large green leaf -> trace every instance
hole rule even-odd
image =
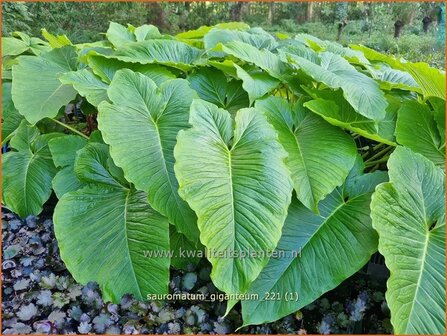
[[[49,45],[53,48],[60,48],[66,46],[72,45],[71,41],[69,39],[65,34],[56,36],[50,33],[44,28],[41,31],[41,32],[44,38],[48,41]]]
[[[135,27],[131,25],[130,24],[128,29],[129,29],[134,33],[136,41],[141,41],[158,38],[162,37],[162,36],[157,27],[153,25],[149,25],[145,24],[138,27]]]
[[[23,119],[23,117],[16,109],[12,100],[11,92],[11,88],[12,84],[9,82],[2,82],[2,102],[1,100],[2,107],[2,140],[3,140],[17,129]]]
[[[259,300],[241,302],[244,325],[265,323],[277,320],[309,304],[326,292],[334,288],[347,278],[359,270],[377,249],[377,235],[372,227],[368,209],[372,193],[376,185],[386,180],[386,173],[380,172],[362,175],[359,171],[351,175],[345,186],[336,190],[320,203],[320,216],[314,214],[295,199],[291,204],[281,238],[276,251],[277,257],[272,257],[267,265],[249,289],[249,294],[259,294]],[[264,300],[266,293],[272,293],[278,300]]]
[[[202,54],[201,50],[176,40],[158,39],[153,40],[149,40],[133,43],[117,49],[113,55],[105,55],[106,58],[116,59],[127,62],[145,64],[151,64],[155,63],[170,66],[184,71],[189,70],[194,67],[194,63],[198,63]]]
[[[421,155],[399,146],[391,156],[388,163],[390,182],[379,186],[374,194],[371,205],[373,225],[379,234],[379,252],[384,255],[386,264],[391,274],[387,284],[386,300],[391,311],[391,320],[395,334],[446,334],[445,312],[446,308],[445,296],[446,290],[445,241],[446,237],[445,222],[445,173]]]
[[[51,194],[51,182],[57,170],[53,163],[50,151],[48,147],[48,140],[52,137],[60,136],[56,132],[51,135],[40,135],[37,129],[28,125],[23,120],[12,139],[9,146],[18,151],[11,151],[3,154],[2,171],[2,203],[8,208],[23,218],[29,215],[38,215],[42,210],[42,206],[49,198]]]
[[[126,27],[118,23],[112,22],[110,22],[109,27],[106,33],[106,36],[109,41],[116,47],[120,47],[127,44],[131,42],[135,42],[136,40],[135,35]]]
[[[68,136],[59,137],[49,141],[49,147],[55,166],[60,169],[54,177],[52,183],[52,185],[57,197],[60,198],[67,192],[76,190],[81,188],[83,184],[77,177],[74,171],[74,166],[76,154],[77,151],[86,145],[87,141],[86,139],[76,135],[66,135]]]
[[[152,25],[144,25],[137,27],[130,25],[126,27],[118,23],[110,22],[110,24],[106,34],[107,39],[112,43],[115,48],[122,47],[128,44],[133,42],[137,42],[162,37],[158,29],[158,28]]]
[[[398,89],[419,92],[421,91],[417,83],[409,73],[399,70],[391,68],[385,64],[381,64],[379,65],[367,66],[367,68],[371,74],[374,79],[378,80],[381,88],[387,90]]]
[[[396,137],[399,144],[406,146],[414,151],[423,155],[439,166],[444,167],[446,158],[445,153],[445,139],[443,141],[438,129],[434,114],[427,106],[414,101],[408,101],[403,104],[399,110],[396,127]]]
[[[228,81],[224,73],[216,69],[210,68],[201,68],[187,78],[191,84],[191,86],[197,93],[200,98],[227,110],[231,113],[234,114],[240,109],[244,107],[248,107],[249,103],[247,94],[243,90],[241,82],[236,80]]]
[[[308,108],[313,112],[319,115],[333,125],[348,129],[370,139],[392,145],[396,145],[394,133],[397,115],[397,111],[400,106],[401,102],[393,97],[388,97],[389,104],[386,110],[385,118],[379,122],[367,118],[356,112],[343,96],[339,90],[335,92],[327,90],[314,90],[310,93],[316,99],[305,103],[304,106]]]
[[[111,154],[117,165],[123,169],[128,180],[135,184],[136,188],[148,193],[149,201],[152,207],[169,218],[170,222],[176,225],[178,230],[193,241],[197,241],[198,233],[195,214],[177,193],[178,183],[173,170],[174,162],[173,151],[178,131],[188,127],[189,107],[195,94],[186,80],[180,79],[169,81],[159,87],[149,78],[141,74],[127,70],[120,70],[115,74],[108,92],[112,104],[104,102],[99,107],[98,123],[105,142],[111,145]]]
[[[98,106],[100,102],[104,101],[108,99],[107,92],[108,85],[102,81],[97,77],[90,71],[86,69],[81,70],[69,72],[63,75],[58,79],[64,84],[73,85],[74,89],[82,96],[86,98],[88,102],[95,106]]]
[[[31,124],[35,124],[40,120],[46,117],[52,118],[56,116],[60,108],[70,102],[76,96],[76,92],[71,85],[62,84],[59,80],[60,75],[72,70],[76,70],[77,58],[75,48],[71,46],[58,48],[38,56],[20,56],[18,64],[13,66],[12,74],[13,78],[12,87],[12,96],[15,106],[18,110]]]
[[[430,67],[427,63],[409,63],[402,63],[401,68],[405,70],[412,75],[414,79],[419,85],[421,90],[424,97],[438,97],[445,100],[446,98],[446,79],[445,72],[443,72],[438,69]]]
[[[275,40],[271,35],[266,33],[262,34],[254,32],[251,33],[246,31],[231,30],[227,29],[214,28],[204,36],[204,43],[205,49],[211,49],[215,47],[220,43],[224,43],[228,42],[237,41],[243,42],[255,47],[258,49],[266,49],[273,50],[277,46],[277,42]]]
[[[225,23],[221,23],[214,26],[202,26],[197,29],[179,33],[175,37],[178,39],[199,39],[204,37],[211,29],[216,28],[226,29],[233,30],[245,30],[249,29],[249,27],[246,23],[240,22],[223,22]]]
[[[266,49],[259,49],[249,44],[239,41],[231,41],[224,44],[220,44],[214,49],[218,51],[222,51],[228,54],[238,58],[246,62],[254,64],[262,69],[274,77],[280,79],[284,78],[284,75],[287,70],[287,65],[281,61],[278,55],[275,54]]]
[[[234,130],[232,118],[228,112],[202,100],[194,100],[191,106],[191,114],[190,119],[191,129],[180,131],[174,153],[176,161],[175,170],[180,185],[179,192],[197,214],[201,242],[209,249],[218,254],[207,255],[213,267],[211,276],[216,287],[228,293],[244,293],[268,261],[266,252],[274,249],[281,235],[281,229],[287,213],[292,188],[288,171],[284,162],[286,154],[277,140],[276,132],[261,113],[253,109],[240,109],[236,115]],[[233,257],[249,251],[255,251],[256,256],[241,258]],[[219,253],[230,253],[223,257],[219,257]]]
[[[243,82],[242,87],[248,94],[250,102],[250,105],[257,99],[262,97],[276,88],[280,84],[279,80],[260,70],[256,69],[251,71],[247,71],[241,67],[236,64],[233,65],[236,69],[237,75]]]
[[[338,186],[342,185],[354,163],[356,155],[356,145],[350,136],[340,129],[329,124],[322,118],[302,107],[302,101],[291,107],[285,99],[277,97],[271,97],[257,101],[255,106],[257,110],[263,111],[278,133],[279,140],[288,154],[286,162],[291,174],[294,188],[300,201],[311,210],[318,213],[318,203]]]
[[[344,96],[356,111],[367,118],[379,121],[385,118],[386,112],[386,108],[388,104],[384,94],[380,89],[379,86],[373,79],[358,71],[342,57],[330,52],[322,52],[320,56],[319,64],[316,64],[304,58],[298,56],[292,55],[290,57],[293,63],[300,69],[315,80],[324,84],[333,89],[342,89]]]
[[[169,256],[149,257],[145,253],[163,253],[169,249],[169,224],[167,219],[148,206],[146,193],[121,184],[110,173],[107,178],[102,174],[103,183],[90,183],[82,189],[64,194],[55,208],[54,217],[55,232],[62,258],[68,269],[77,281],[84,284],[90,281],[96,281],[100,285],[105,301],[119,302],[122,295],[129,293],[141,300],[146,298],[148,294],[156,294],[167,293],[169,278]],[[97,156],[107,156],[107,146],[100,144],[89,144],[77,153],[84,157],[82,169],[75,168],[82,172],[89,166],[88,158],[92,159],[90,171],[96,171],[98,165]],[[107,171],[106,167],[102,165],[102,171]],[[85,179],[84,182],[88,183],[90,179]]]
[[[98,54],[92,54],[88,56],[87,61],[93,72],[103,80],[104,82],[109,83],[112,81],[113,77],[118,70],[126,68],[130,69],[136,72],[142,73],[150,78],[158,85],[167,80],[175,78],[175,75],[165,67],[157,64],[146,64],[130,63],[114,59],[110,59]]]
[[[14,32],[11,37],[2,37],[1,41],[2,45],[2,57],[9,56],[16,56],[25,53],[30,52],[37,55],[43,52],[51,50],[51,49],[47,43],[39,38],[31,37],[26,34],[22,32]]]
[[[2,51],[2,57],[9,56],[14,56],[19,55],[27,51],[29,47],[27,43],[20,39],[12,37],[4,37],[1,39]]]

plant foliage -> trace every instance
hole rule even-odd
[[[244,325],[272,322],[307,305],[362,268],[376,250],[383,254],[391,272],[387,295],[395,333],[445,333],[445,73],[422,63],[409,63],[358,45],[349,48],[307,35],[274,37],[261,29],[234,22],[173,35],[162,35],[155,26],[133,27],[111,23],[103,41],[75,45],[65,36],[55,36],[44,30],[45,42],[18,32],[4,39],[2,144],[9,145],[3,156],[2,204],[22,217],[40,214],[53,189],[58,200],[54,214],[55,231],[63,260],[78,282],[98,281],[105,299],[116,302],[127,292],[144,301],[148,294],[168,293],[169,267],[183,268],[201,258],[182,259],[169,253],[155,258],[147,257],[145,251],[172,252],[182,247],[195,252],[207,249],[215,286],[227,294],[258,294],[258,300],[241,302]],[[278,300],[265,300],[266,293],[273,293]],[[230,298],[227,311],[239,301]],[[289,293],[299,293],[298,300],[289,299]]]

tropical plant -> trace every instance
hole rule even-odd
[[[173,35],[162,35],[155,26],[124,26],[111,22],[104,41],[75,45],[65,36],[55,36],[43,30],[46,42],[18,33],[3,39],[3,144],[9,147],[3,158],[2,204],[22,217],[39,214],[53,192],[59,200],[54,211],[55,231],[63,260],[77,282],[98,281],[105,299],[116,303],[125,292],[143,300],[151,294],[168,293],[169,267],[183,268],[201,258],[182,259],[172,250],[211,251],[205,255],[212,265],[212,279],[217,288],[228,294],[228,312],[245,293],[256,300],[241,301],[244,325],[271,322],[302,308],[362,268],[376,250],[383,254],[391,272],[387,295],[395,333],[445,333],[445,73],[422,63],[412,63],[391,57],[360,45],[345,47],[304,34],[291,37],[281,33],[274,37],[259,28],[251,28],[243,23],[226,23]],[[159,256],[149,258],[148,251]]]

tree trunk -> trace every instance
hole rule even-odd
[[[337,36],[336,40],[339,41],[340,41],[342,32],[345,27],[347,24],[347,20],[344,20],[339,23],[337,29],[338,27],[337,32]]]
[[[163,9],[158,2],[146,2],[145,5],[147,12],[147,22],[154,25],[158,27],[162,30],[168,31],[170,28],[170,26],[166,19],[166,16]]]
[[[396,20],[394,26],[394,38],[399,38],[401,34],[401,31],[404,25],[403,21],[399,20]]]
[[[314,2],[308,2],[306,8],[306,22],[308,22],[312,21],[314,12]]]
[[[268,19],[267,17],[269,25],[271,25],[273,24],[274,12],[274,4],[273,2],[269,2],[268,5]]]
[[[425,16],[422,21],[423,25],[423,29],[424,33],[428,33],[428,31],[432,22],[433,21],[431,17],[427,16]]]
[[[243,4],[243,2],[238,2],[232,7],[231,12],[231,20],[234,21],[241,21],[241,12]]]

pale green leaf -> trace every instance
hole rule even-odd
[[[368,261],[377,248],[377,235],[372,227],[368,209],[372,194],[377,184],[386,181],[387,175],[383,172],[361,175],[362,172],[353,174],[345,187],[337,189],[319,204],[320,216],[314,214],[305,207],[296,199],[291,204],[281,238],[276,251],[276,257],[272,257],[267,265],[249,289],[249,294],[259,294],[259,300],[252,300],[242,301],[242,312],[244,325],[268,323],[290,314],[311,303],[324,293],[336,287],[343,281],[356,272]],[[276,293],[280,296],[280,300],[263,300],[265,293]]]
[[[199,97],[204,100],[214,104],[229,111],[234,114],[240,109],[244,107],[248,107],[249,103],[247,95],[242,88],[241,81],[234,81],[229,82],[223,72],[212,68],[201,68],[192,74],[187,78],[190,83],[192,88],[196,91]]]
[[[86,98],[88,102],[95,106],[98,106],[100,102],[108,100],[107,91],[108,85],[102,81],[97,77],[90,71],[86,69],[81,70],[69,72],[63,75],[59,78],[61,83],[65,84],[72,85],[76,91],[78,91],[80,95]]]
[[[221,23],[214,26],[202,26],[197,29],[184,32],[180,33],[175,36],[178,39],[198,39],[204,37],[211,29],[216,28],[232,30],[246,30],[250,27],[245,23],[241,22],[223,22],[225,23]]]
[[[250,102],[250,106],[257,99],[262,97],[273,90],[280,84],[279,80],[260,70],[255,70],[247,72],[241,67],[236,64],[233,64],[237,71],[237,75],[243,82],[242,87],[248,94]]]
[[[12,87],[12,98],[15,106],[18,110],[31,124],[35,124],[40,120],[46,117],[52,118],[56,116],[60,108],[68,103],[75,98],[76,92],[71,85],[62,84],[59,80],[60,76],[69,71],[76,70],[77,60],[77,56],[74,47],[68,46],[50,51],[39,56],[20,56],[18,64],[13,66],[12,74],[13,78]]]
[[[246,62],[254,64],[262,69],[274,77],[282,80],[287,69],[287,65],[280,60],[279,56],[265,49],[259,49],[249,44],[239,41],[232,41],[224,44],[219,44],[215,49],[218,51],[222,51]]]
[[[27,51],[29,47],[29,45],[22,40],[17,38],[11,37],[2,37],[1,41],[2,49],[2,57],[9,56],[16,56],[21,54]]]
[[[50,33],[44,28],[42,30],[42,34],[44,38],[48,41],[49,45],[53,48],[60,48],[66,46],[72,45],[71,41],[70,41],[66,35],[60,35],[56,36]]]
[[[139,189],[147,192],[152,207],[169,218],[170,222],[176,225],[177,229],[193,241],[197,241],[198,233],[195,214],[177,193],[178,185],[173,168],[174,162],[173,151],[178,131],[188,127],[189,107],[195,94],[186,80],[180,79],[169,81],[159,87],[147,77],[129,70],[121,70],[116,73],[108,91],[110,99],[114,104],[104,103],[100,104],[98,118],[99,126],[105,142],[111,145],[111,154],[118,166],[124,169],[126,178]]]
[[[374,194],[371,205],[373,225],[379,234],[379,251],[385,258],[385,262],[390,271],[391,275],[387,283],[386,299],[391,312],[391,321],[395,334],[446,334],[445,312],[446,308],[445,243],[446,236],[445,225],[445,172],[421,155],[399,146],[391,156],[388,163],[390,182],[380,185]]]
[[[190,129],[180,131],[174,153],[176,161],[175,170],[180,185],[179,192],[197,214],[201,241],[207,248],[219,253],[245,253],[249,250],[259,252],[254,257],[236,258],[230,256],[207,255],[213,267],[211,277],[216,287],[227,293],[244,293],[268,261],[266,252],[274,249],[279,239],[290,201],[292,187],[288,171],[284,162],[286,154],[277,140],[276,132],[261,113],[253,109],[240,109],[236,115],[234,128],[230,113],[202,100],[194,100],[191,106]]]
[[[384,120],[388,104],[384,94],[380,89],[378,84],[371,78],[358,71],[343,58],[330,52],[324,52],[319,55],[321,55],[319,64],[313,63],[299,56],[291,55],[290,58],[297,67],[315,80],[324,84],[333,89],[342,89],[345,98],[357,112],[366,117],[377,121]]]
[[[436,123],[434,113],[425,105],[412,101],[408,101],[403,104],[399,110],[396,126],[396,138],[399,144],[403,145],[431,160],[435,165],[445,167],[445,139],[443,142]]]
[[[2,203],[8,208],[23,218],[29,215],[38,215],[42,210],[43,205],[49,198],[51,194],[51,182],[57,171],[53,163],[48,145],[48,137],[42,135],[34,128],[30,127],[23,121],[11,141],[11,146],[19,151],[11,151],[2,155]]]
[[[157,39],[132,43],[117,49],[115,53],[111,55],[105,55],[104,57],[112,59],[117,59],[125,62],[145,64],[151,64],[155,63],[170,66],[185,71],[189,70],[194,67],[194,63],[199,63],[202,52],[201,50],[176,40]]]
[[[430,67],[427,63],[419,62],[421,63],[402,63],[401,68],[405,70],[412,75],[414,79],[418,84],[421,90],[424,97],[438,97],[445,100],[446,98],[446,79],[445,72],[435,68]]]
[[[136,38],[134,34],[126,27],[118,23],[112,22],[110,22],[109,27],[106,33],[107,38],[112,44],[115,48],[121,47],[131,42],[135,42]]]
[[[148,252],[161,253],[169,249],[169,222],[148,205],[146,193],[118,185],[114,186],[93,183],[77,191],[66,193],[60,200],[55,209],[54,220],[55,232],[62,258],[69,271],[78,282],[85,284],[90,281],[95,281],[100,285],[104,301],[119,302],[121,296],[128,293],[140,300],[145,300],[148,294],[162,294],[168,292],[169,272],[169,257],[150,258],[144,254]]]
[[[114,59],[108,59],[100,55],[94,54],[88,56],[87,62],[95,74],[101,78],[104,82],[109,83],[111,82],[117,70],[126,68],[143,74],[151,78],[158,86],[165,81],[175,78],[175,75],[164,66],[153,64],[146,64],[128,63]]]
[[[351,137],[340,129],[331,125],[323,119],[302,107],[300,101],[292,108],[285,99],[277,97],[270,97],[256,102],[256,109],[263,112],[278,133],[279,141],[288,153],[286,162],[291,174],[293,185],[299,200],[312,211],[318,213],[318,203],[338,186],[342,185],[354,163],[356,155],[356,146]]]
[[[397,115],[397,111],[400,106],[400,102],[392,97],[388,97],[389,104],[386,110],[385,118],[378,123],[361,115],[356,112],[339,91],[335,92],[325,90],[321,91],[313,90],[313,95],[316,99],[305,103],[304,106],[320,116],[333,125],[348,129],[370,139],[392,145],[396,145],[394,134]]]
[[[133,32],[137,41],[141,41],[158,38],[162,37],[157,27],[150,25],[145,24],[145,25],[140,26],[135,28]]]
[[[266,34],[260,34],[255,32],[251,32],[225,29],[213,28],[204,37],[204,45],[206,50],[212,49],[220,43],[224,43],[238,41],[246,43],[259,49],[264,49],[273,50],[277,46],[277,42],[275,40],[272,35]]]

